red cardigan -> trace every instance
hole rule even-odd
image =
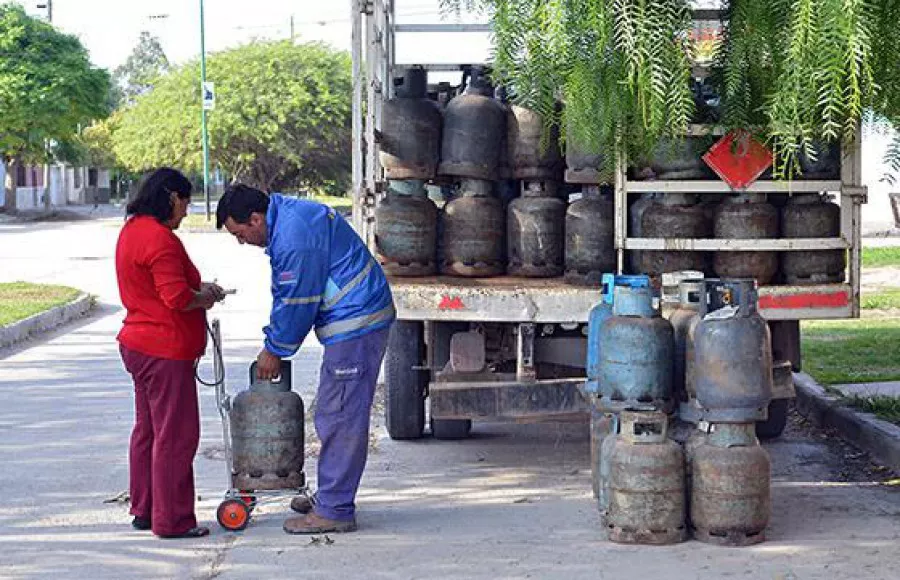
[[[132,350],[158,358],[180,360],[195,360],[203,354],[206,344],[206,315],[203,309],[183,310],[191,301],[195,291],[200,289],[201,278],[179,238],[168,228],[151,216],[136,216],[127,220],[119,235],[116,251],[116,268],[120,297],[127,311],[123,327],[117,337],[120,343]]]

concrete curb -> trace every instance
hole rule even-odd
[[[90,295],[83,293],[71,302],[34,315],[30,317],[7,326],[0,327],[0,348],[4,348],[23,341],[38,333],[50,330],[84,315],[93,307],[94,300]]]
[[[900,426],[878,419],[875,415],[858,411],[843,404],[840,398],[829,394],[812,377],[805,373],[794,373],[794,381],[797,395],[796,404],[798,412],[806,418],[819,426],[832,428],[840,432],[841,436],[857,447],[867,452],[880,463],[900,473]]]

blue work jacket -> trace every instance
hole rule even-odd
[[[273,301],[269,325],[264,328],[266,350],[282,358],[293,356],[313,326],[320,342],[326,345],[353,338],[389,326],[396,316],[391,292],[385,275],[361,239],[343,217],[330,207],[319,203],[272,194],[267,214],[268,241],[266,251],[271,263]]]

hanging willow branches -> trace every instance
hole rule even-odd
[[[543,113],[547,122],[561,122],[566,136],[595,153],[610,152],[619,144],[631,158],[646,155],[658,141],[683,134],[694,111],[690,88],[692,58],[689,37],[691,14],[689,0],[441,0],[445,9],[478,9],[490,14],[493,32],[495,80],[507,86],[515,101]],[[900,0],[731,0],[726,5],[723,39],[715,57],[715,80],[722,103],[721,123],[728,128],[749,129],[769,142],[776,154],[776,174],[793,175],[799,154],[815,159],[816,148],[827,142],[851,142],[866,110],[896,125],[900,120]],[[896,168],[900,170],[900,141],[893,149]],[[565,109],[555,107],[558,100],[565,102]]]
[[[660,139],[683,134],[687,128],[694,107],[690,84],[690,58],[688,38],[690,13],[686,0],[488,0],[472,2],[445,0],[444,7],[452,10],[466,7],[486,10],[491,16],[494,51],[493,64],[495,80],[506,86],[514,102],[538,111],[548,124],[560,124],[564,135],[592,153],[608,153],[621,143],[630,156],[645,156]],[[604,155],[610,170],[616,156]]]

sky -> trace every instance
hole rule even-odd
[[[160,39],[164,51],[171,62],[179,63],[198,57],[200,52],[199,13],[200,0],[53,0],[53,24],[66,32],[77,35],[89,51],[94,64],[111,70],[126,60],[144,29]],[[274,39],[290,37],[292,15],[296,37],[302,40],[324,41],[340,49],[351,49],[351,0],[204,0],[207,53],[250,42],[254,38]],[[486,57],[489,44],[486,34],[437,35],[425,39],[426,35],[409,33],[397,35],[398,62],[447,62],[450,53],[467,61],[482,60]],[[397,21],[403,23],[440,22],[437,0],[396,0]],[[44,15],[45,11],[36,7],[48,0],[17,0],[32,15]]]

